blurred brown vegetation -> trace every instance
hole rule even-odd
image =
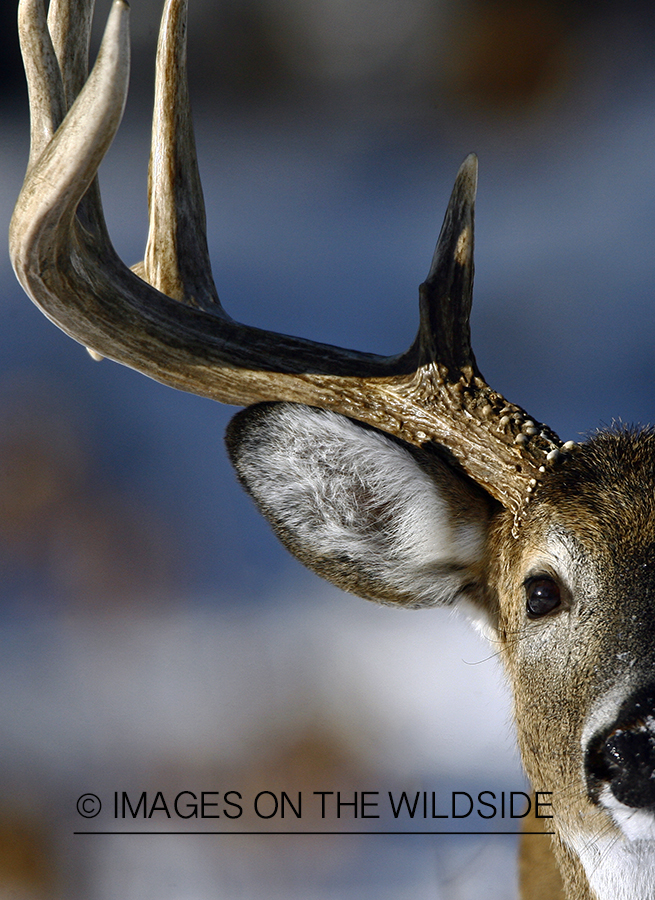
[[[261,103],[289,102],[298,97],[323,97],[331,101],[364,95],[376,104],[403,102],[448,108],[461,113],[521,116],[555,95],[565,94],[584,63],[590,38],[609,22],[632,23],[641,34],[655,35],[655,27],[648,3],[620,4],[615,0],[593,3],[588,0],[407,0],[352,0],[351,4],[335,0],[191,0],[190,11],[192,93],[197,102],[205,93],[212,102]],[[161,0],[143,0],[132,8],[133,58],[132,94],[150,90],[156,32],[161,11]],[[15,1],[3,4],[0,13],[0,100],[26,102],[15,24]],[[107,11],[99,1],[96,6],[93,47],[97,47]]]

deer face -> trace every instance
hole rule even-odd
[[[643,893],[625,894],[625,866],[653,873],[652,841],[655,836],[655,492],[655,440],[650,432],[602,433],[576,448],[529,505],[513,553],[501,529],[491,542],[498,559],[498,633],[513,690],[518,734],[524,763],[535,789],[552,791],[553,812],[563,845],[579,856],[598,896],[649,896],[650,882]]]

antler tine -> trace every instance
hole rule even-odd
[[[187,0],[166,0],[157,50],[156,77],[152,140],[148,179],[148,192],[150,227],[144,262],[133,268],[135,272],[159,290],[170,297],[224,316],[212,276],[206,237],[206,219],[203,194],[198,168],[186,73]]]
[[[452,374],[464,368],[475,366],[470,340],[470,318],[474,270],[473,256],[474,240],[474,207],[477,188],[478,162],[475,154],[470,154],[461,166],[453,191],[453,195],[444,220],[426,281],[420,287],[420,325],[419,332],[420,358],[422,365],[436,360],[447,367]]]
[[[57,132],[46,141],[44,137],[50,129],[46,120],[48,111],[64,105],[63,83],[44,17],[31,15],[20,18],[26,68],[31,79],[30,100],[36,139],[31,155],[31,163],[15,209],[10,230],[10,251],[21,283],[34,278],[39,279],[40,272],[32,270],[39,255],[50,256],[52,262],[71,252],[75,230],[73,221],[78,205],[95,176],[98,166],[111,142],[120,122],[126,97],[129,73],[129,38],[127,26],[128,6],[121,0],[115,0],[94,70]],[[24,0],[23,11],[34,7],[33,0]],[[57,121],[51,115],[50,120],[54,127]]]
[[[47,22],[48,29],[61,72],[67,110],[69,109],[82,88],[88,76],[88,58],[91,27],[94,5],[94,0],[50,0]]]
[[[61,74],[47,24],[45,0],[21,0],[18,7],[18,19],[19,35],[28,89],[31,124],[29,170],[47,146],[65,116],[67,109]]]
[[[91,26],[94,6],[94,0],[50,0],[47,21],[47,27],[60,70],[66,111],[70,109],[88,77],[88,61]],[[108,245],[110,241],[105,222],[97,179],[94,179],[77,208],[77,217],[88,231],[95,233],[99,242]]]
[[[59,128],[59,120],[83,79],[91,0],[57,0],[53,17],[63,14],[65,22],[52,30],[64,73],[63,82],[39,0],[21,0],[21,28],[33,119],[30,164],[10,227],[10,251],[16,274],[28,294],[60,328],[87,347],[173,387],[236,405],[285,400],[331,409],[381,429],[419,446],[435,442],[448,447],[459,459],[465,471],[508,508],[519,511],[559,439],[490,389],[478,373],[470,346],[468,321],[473,274],[473,210],[476,174],[475,157],[470,157],[459,171],[427,282],[421,288],[421,323],[417,339],[405,354],[384,358],[263,331],[233,322],[221,309],[210,272],[205,233],[205,217],[190,116],[185,71],[186,0],[167,0],[158,52],[157,96],[150,173],[150,232],[145,260],[131,271],[118,258],[105,232],[95,181],[97,169],[118,127],[126,96],[129,65],[128,7],[125,0],[114,0],[97,62]],[[71,42],[78,44],[69,67],[66,59]]]

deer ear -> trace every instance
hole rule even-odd
[[[414,607],[453,603],[460,595],[480,601],[487,530],[495,502],[467,477],[436,455],[423,452],[337,414],[297,404],[279,403],[251,406],[232,419],[226,437],[229,454],[241,481],[286,547],[306,566],[343,589],[379,602]]]

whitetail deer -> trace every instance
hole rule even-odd
[[[154,127],[149,179],[150,232],[144,261],[130,270],[117,257],[105,228],[95,174],[120,122],[129,77],[128,6],[115,0],[95,68],[87,78],[88,39],[92,0],[52,0],[46,21],[45,0],[20,0],[19,22],[33,118],[29,166],[11,226],[10,247],[15,271],[26,292],[58,326],[91,350],[175,387],[248,408],[230,424],[227,445],[239,477],[286,546],[306,565],[346,590],[377,601],[407,607],[465,603],[500,650],[513,691],[519,742],[526,771],[536,791],[553,791],[553,840],[542,834],[524,839],[520,863],[523,897],[580,900],[645,900],[655,895],[655,436],[651,431],[607,431],[580,445],[567,444],[489,387],[480,375],[470,346],[469,319],[473,277],[473,218],[477,161],[469,156],[458,174],[427,280],[420,288],[420,325],[415,343],[402,355],[383,358],[244,327],[227,316],[219,302],[210,271],[185,72],[186,1],[167,0],[158,47]]]

